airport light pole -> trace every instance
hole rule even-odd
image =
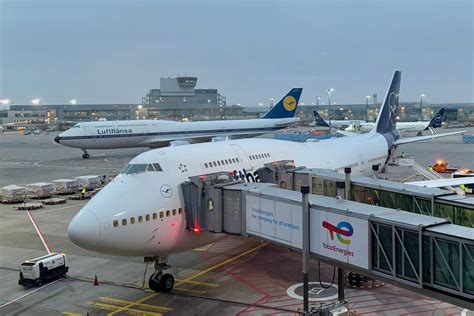
[[[326,91],[328,94],[328,107],[329,123],[329,133],[331,133],[331,119],[332,115],[331,114],[331,93],[335,90],[332,88],[328,89]]]
[[[316,105],[319,106],[320,104],[320,96],[317,96],[316,99]]]
[[[37,98],[33,99],[32,98],[31,103],[34,105],[40,105],[42,103],[41,99]]]
[[[302,235],[303,233],[302,240],[303,241],[302,248],[302,263],[303,285],[303,300],[304,306],[303,310],[305,315],[309,315],[309,280],[308,276],[309,266],[309,242],[310,238],[309,225],[310,218],[309,217],[309,186],[301,186],[302,200]]]
[[[76,105],[77,103],[77,99],[72,99],[69,101],[71,105]]]
[[[370,95],[367,95],[366,98],[366,111],[365,115],[366,113],[365,117],[367,122],[369,121],[368,119],[368,115],[369,105]]]
[[[420,119],[422,122],[423,118],[423,102],[425,95],[426,94],[422,93],[420,95]]]

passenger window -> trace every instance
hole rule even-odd
[[[123,226],[127,225],[127,219],[122,219],[122,224]]]
[[[214,160],[213,163],[214,167],[217,167],[217,164]]]
[[[226,158],[225,160],[225,163],[226,165],[230,163],[229,162]]]
[[[164,217],[164,213],[162,212],[160,212],[160,218],[163,218]]]
[[[221,164],[220,161],[217,161],[218,166],[222,165]]]
[[[236,162],[239,162],[239,160],[240,159],[236,158]]]
[[[224,160],[221,160],[221,164],[224,165],[225,165]]]
[[[157,213],[153,213],[152,216],[153,220],[156,220],[157,218]]]
[[[142,223],[143,221],[143,217],[142,216],[138,216],[138,223]]]
[[[178,211],[179,214],[183,213],[182,212],[182,208],[179,208]]]
[[[208,164],[206,163],[204,164],[205,168],[208,168]]]
[[[170,212],[168,209],[166,212],[166,217],[169,217],[170,216]]]
[[[147,213],[145,217],[146,221],[149,221],[150,219],[150,215],[148,214]]]
[[[114,220],[113,223],[113,225],[114,227],[118,227],[118,220]]]
[[[136,218],[132,217],[130,219],[130,224],[134,224],[135,223],[135,219]]]
[[[232,158],[232,162],[235,163],[236,163],[235,158]]]
[[[147,171],[152,172],[156,171],[155,170],[152,164],[148,164],[147,169]]]
[[[172,215],[175,216],[176,214],[176,209],[173,209],[172,211]]]

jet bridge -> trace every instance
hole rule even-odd
[[[385,281],[407,289],[470,309],[474,309],[474,228],[460,226],[452,224],[446,219],[419,214],[318,195],[310,195],[310,254],[319,260],[347,270],[357,272],[369,277]],[[189,229],[207,230],[212,232],[254,236],[300,250],[302,246],[302,195],[298,192],[278,188],[273,184],[251,183],[237,183],[230,177],[224,177],[221,173],[194,178],[183,184],[183,191],[186,203],[186,215]]]

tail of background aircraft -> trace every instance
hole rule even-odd
[[[386,138],[389,145],[390,146],[395,143],[395,141],[401,136],[396,128],[396,119],[398,112],[398,106],[400,86],[401,76],[401,71],[395,71],[390,85],[388,90],[383,104],[378,116],[374,127],[370,133],[377,133],[381,134]]]
[[[272,108],[262,117],[268,119],[289,118],[294,117],[299,100],[303,89],[301,88],[292,88],[287,95],[283,98]]]
[[[329,125],[320,115],[315,109],[313,112],[313,113],[316,125],[316,126],[329,127]]]
[[[437,113],[433,116],[425,130],[427,130],[431,127],[432,128],[437,128],[442,126],[442,124],[444,117],[444,113],[445,109],[444,108],[440,108]]]

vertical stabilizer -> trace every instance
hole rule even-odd
[[[268,119],[289,118],[294,117],[300,97],[303,89],[301,88],[293,88],[273,107],[262,117]]]

